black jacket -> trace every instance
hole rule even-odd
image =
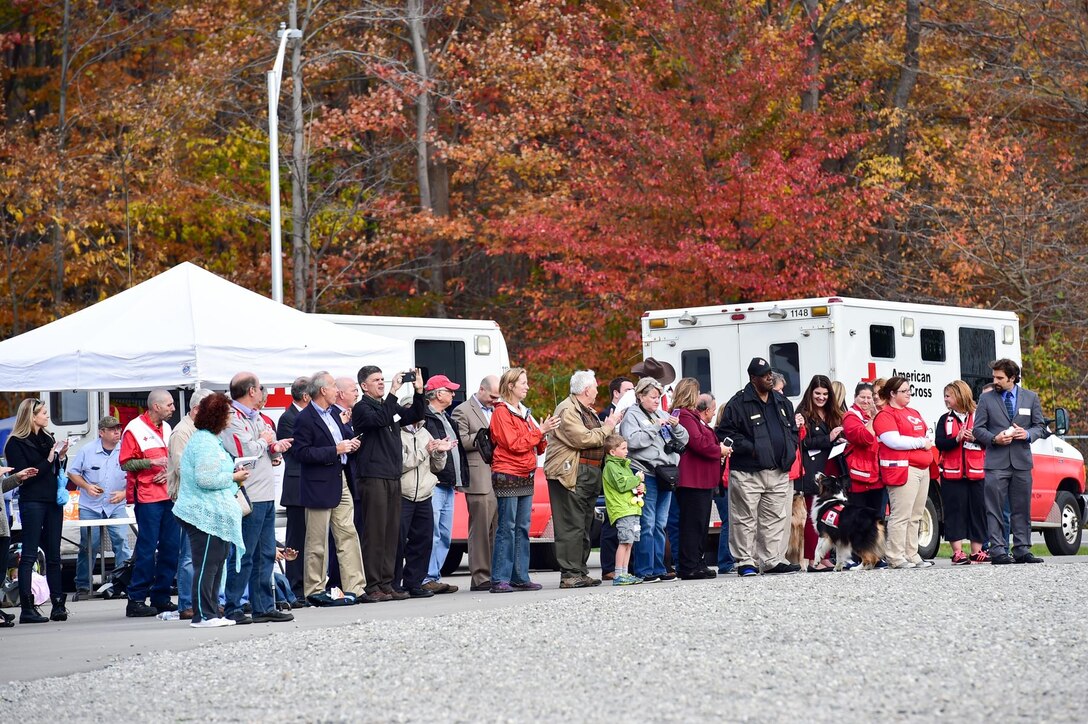
[[[803,478],[795,482],[795,492],[802,492],[806,495],[814,495],[818,492],[815,477],[816,473],[824,472],[826,468],[829,454],[836,443],[830,437],[831,428],[821,419],[805,419],[806,432],[805,437],[801,442]]]
[[[796,457],[798,442],[798,430],[796,426],[794,409],[789,399],[777,392],[771,392],[785,439],[785,453],[781,460],[774,460],[771,437],[767,429],[768,421],[764,419],[765,406],[750,382],[727,402],[721,421],[715,431],[720,442],[728,437],[733,439],[733,451],[730,461],[731,469],[746,472],[755,472],[763,470],[774,470],[789,471]]]
[[[25,438],[9,436],[4,449],[7,465],[14,468],[13,472],[17,472],[29,467],[38,468],[37,475],[26,480],[19,488],[19,501],[49,503],[56,504],[58,486],[57,481],[61,465],[59,457],[55,455],[53,463],[48,462],[47,457],[55,442],[53,436],[44,430],[40,430],[37,434],[32,434]]]
[[[289,450],[283,454],[285,468],[280,500],[280,504],[284,506],[301,506],[300,497],[300,477],[301,465],[296,456]],[[286,409],[279,419],[277,427],[278,439],[292,438],[294,434],[294,426],[299,412],[293,403],[289,403]]]
[[[461,480],[464,487],[468,487],[468,469],[463,450],[460,445],[454,450],[447,454],[445,467],[436,474],[440,485],[451,487],[456,484],[456,472],[453,465],[461,465]],[[428,405],[425,410],[425,427],[434,439],[443,439],[448,437],[446,430],[438,415],[443,413],[455,433],[453,440],[457,440],[457,426],[448,412],[436,413]]]
[[[415,393],[411,407],[400,406],[394,394],[390,393],[384,400],[379,401],[365,395],[352,409],[352,427],[356,435],[361,435],[361,446],[355,457],[355,470],[358,478],[377,478],[389,480],[400,480],[402,468],[402,446],[400,427],[420,421],[424,418],[426,407],[425,399],[422,393]],[[400,419],[394,419],[398,414]]]

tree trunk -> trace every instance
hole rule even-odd
[[[54,302],[54,310],[57,317],[61,317],[64,300],[65,265],[64,254],[65,237],[63,220],[65,203],[65,189],[64,176],[66,169],[65,157],[67,136],[67,99],[69,80],[71,12],[71,0],[64,0],[63,12],[61,51],[61,71],[59,87],[58,130],[57,144],[58,154],[58,170],[57,191],[54,206],[54,219],[52,231],[53,278],[52,282]]]
[[[809,79],[808,85],[802,95],[802,110],[809,112],[815,112],[819,105],[820,90],[819,75],[822,57],[822,46],[824,37],[820,28],[819,4],[820,0],[804,0],[804,9],[806,18],[812,33],[812,42],[806,50],[806,62]]]
[[[920,16],[921,0],[906,0],[905,29],[905,38],[902,65],[898,81],[890,104],[895,114],[895,121],[891,129],[887,145],[887,155],[902,160],[905,151],[908,122],[907,110],[919,73],[919,58],[918,53],[921,31],[921,20]]]
[[[422,0],[407,0],[408,22],[419,91],[416,100],[416,164],[421,212],[434,213],[434,202],[431,189],[431,149],[428,138],[431,122],[430,80],[426,49],[426,29],[423,17]],[[435,299],[434,314],[440,318],[447,315],[444,302],[445,286],[443,245],[439,242],[429,255],[428,266],[429,285]]]
[[[893,111],[893,121],[890,127],[886,148],[887,155],[900,161],[904,160],[909,122],[908,111],[910,101],[919,73],[919,49],[921,30],[921,0],[905,0],[905,37],[902,64],[899,77],[889,104]],[[880,253],[886,278],[899,281],[898,271],[901,259],[901,233],[894,218],[888,217],[883,221],[879,241]],[[888,290],[890,298],[897,298],[901,290],[894,288]]]
[[[302,60],[302,37],[293,41],[291,61],[292,93],[292,136],[293,140],[291,185],[292,207],[292,220],[291,235],[293,267],[292,271],[294,306],[299,309],[306,309],[307,298],[310,240],[309,234],[307,193],[309,160],[304,131]],[[291,0],[289,7],[290,28],[298,28],[297,0]]]

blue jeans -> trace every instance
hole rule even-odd
[[[88,559],[88,544],[92,556],[96,559],[100,550],[102,528],[98,527],[82,528],[81,533],[75,580],[77,590],[89,590],[91,586],[93,562]],[[132,554],[128,544],[126,525],[106,527],[115,557],[114,568],[122,566]],[[101,511],[94,511],[83,507],[79,508],[80,520],[101,520],[113,518],[127,518],[127,510],[122,506],[115,509],[111,515]]]
[[[444,564],[450,548],[452,536],[452,527],[455,495],[454,488],[448,486],[440,485],[435,488],[431,501],[432,505],[434,522],[432,546],[428,570],[424,583],[441,581],[441,568]]]
[[[532,505],[532,495],[514,497],[498,497],[497,525],[492,560],[491,579],[493,583],[525,584],[529,582],[529,533]]]
[[[718,567],[719,573],[729,573],[735,568],[735,562],[729,548],[729,513],[728,492],[724,495],[714,497],[714,502],[717,508],[721,521],[721,525],[718,550]]]
[[[177,582],[178,594],[178,604],[179,610],[185,610],[193,608],[192,588],[194,579],[193,561],[189,535],[183,531],[179,551],[179,561]]]
[[[275,589],[275,597],[277,603],[285,603],[294,604],[297,600],[289,584],[287,577],[275,570],[273,574]]]
[[[237,548],[233,546],[227,562],[225,615],[242,610],[247,586],[249,591],[249,600],[254,616],[275,611],[275,598],[272,579],[276,551],[275,528],[275,501],[253,502],[251,513],[242,519],[242,533],[245,550],[241,560],[240,570],[235,572]]]
[[[665,532],[672,500],[673,491],[659,491],[654,475],[645,475],[645,485],[644,506],[640,517],[641,531],[640,539],[634,544],[632,554],[632,573],[641,578],[653,575],[661,576],[667,572],[664,564]]]
[[[670,548],[669,569],[675,570],[678,564],[680,547],[680,520],[679,505],[670,505],[666,526],[666,533]]]
[[[169,500],[150,503],[137,503],[135,509],[138,531],[135,549],[132,557],[134,562],[131,582],[128,588],[129,602],[144,602],[150,594],[151,605],[169,602],[171,597],[171,589],[177,573],[181,531],[178,523],[172,512],[173,503]]]

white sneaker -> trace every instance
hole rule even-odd
[[[190,627],[205,628],[231,626],[236,625],[236,621],[225,618],[214,618],[197,621],[190,622]]]
[[[934,562],[931,560],[921,560],[913,564],[915,568],[927,568],[933,566]]]

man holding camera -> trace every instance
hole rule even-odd
[[[401,600],[408,598],[408,593],[395,591],[392,586],[400,531],[401,499],[402,445],[400,427],[424,420],[426,409],[422,377],[418,369],[397,374],[393,377],[391,390],[387,396],[385,380],[381,369],[375,366],[363,366],[356,377],[364,395],[352,410],[352,428],[362,443],[356,458],[357,484],[363,507],[365,524],[362,542],[362,555],[367,582],[366,593],[375,601]],[[406,407],[399,404],[396,392],[405,381],[414,384],[412,404]]]

